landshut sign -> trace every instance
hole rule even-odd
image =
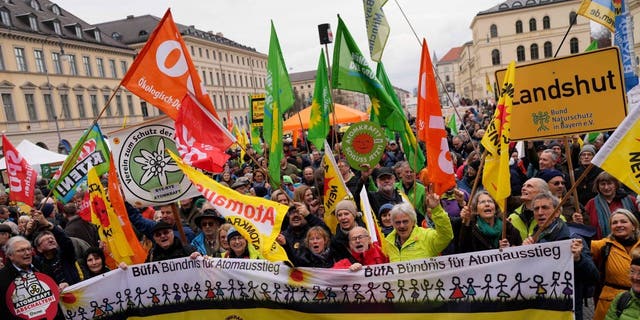
[[[626,116],[626,95],[623,83],[623,76],[617,46],[604,49],[516,67],[514,85],[515,89],[512,113],[511,140],[537,139],[546,137],[570,135],[589,132],[614,130]],[[502,83],[506,69],[501,69],[495,73],[497,83]]]

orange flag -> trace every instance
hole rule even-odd
[[[136,95],[157,107],[170,117],[175,120],[183,98],[188,92],[192,93],[197,99],[215,118],[219,118],[195,68],[185,44],[173,20],[170,10],[167,10],[164,16],[140,52],[122,81],[121,84]]]
[[[432,182],[434,190],[437,194],[441,194],[455,186],[455,180],[453,166],[448,146],[447,137],[436,85],[435,76],[432,63],[426,41],[423,38],[420,72],[418,84],[417,113],[417,138],[426,143],[428,169],[428,179]]]

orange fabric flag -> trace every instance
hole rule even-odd
[[[190,91],[197,99],[215,118],[219,118],[195,68],[185,44],[173,20],[170,10],[167,10],[164,16],[140,52],[122,81],[121,84],[133,93],[160,109],[175,121],[183,98]]]
[[[453,166],[447,140],[447,135],[440,105],[433,67],[426,41],[423,39],[420,71],[418,87],[417,110],[417,138],[426,143],[428,169],[428,177],[433,186],[435,194],[441,194],[455,186],[455,179]]]

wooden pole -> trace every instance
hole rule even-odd
[[[187,240],[179,213],[179,209],[175,202],[171,204],[171,206],[175,223],[178,228],[178,230],[182,243],[186,245],[189,244]]]

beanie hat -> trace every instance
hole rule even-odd
[[[350,200],[341,200],[341,201],[337,203],[335,211],[336,213],[340,210],[346,210],[350,212],[355,217],[357,217],[357,208],[354,201]]]
[[[227,241],[230,242],[231,238],[238,235],[242,235],[233,227],[230,227],[227,233]]]
[[[546,182],[548,182],[555,177],[559,176],[564,178],[564,174],[560,171],[555,169],[543,169],[545,170],[541,170],[538,174],[538,177],[542,179]]]
[[[596,150],[595,146],[594,146],[590,144],[586,144],[581,148],[580,153],[581,155],[584,152],[589,152],[593,154],[594,155],[596,154]]]

